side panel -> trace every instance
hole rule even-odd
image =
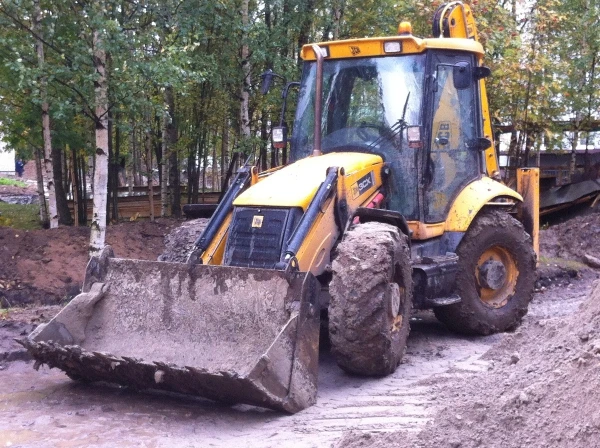
[[[484,177],[473,182],[463,189],[451,206],[445,225],[445,231],[460,232],[466,231],[474,218],[484,205],[497,198],[508,198],[514,202],[506,202],[507,207],[511,205],[515,202],[523,202],[523,197],[515,191],[504,185],[487,177]]]
[[[532,238],[533,242],[533,247],[539,259],[539,181],[540,175],[539,168],[522,168],[517,170],[517,190],[523,197],[523,203],[520,209],[519,217],[525,228]]]
[[[314,275],[319,275],[323,273],[330,262],[331,249],[338,239],[340,234],[339,224],[344,226],[346,222],[337,223],[335,217],[336,212],[343,206],[346,211],[346,218],[352,216],[357,208],[369,202],[382,185],[381,171],[384,166],[380,159],[379,163],[338,176],[337,193],[336,198],[331,199],[321,206],[322,213],[318,216],[297,255],[300,271],[309,271]]]

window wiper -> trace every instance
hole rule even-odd
[[[402,132],[409,124],[405,121],[405,117],[407,110],[408,103],[410,96],[410,92],[408,92],[406,99],[404,103],[402,116],[395,124],[388,128],[383,128],[381,133],[379,137],[369,145],[369,148],[373,148],[380,145],[383,141],[387,140],[392,142],[396,148],[400,151],[402,150],[402,137],[397,141],[395,137],[400,134],[400,136]]]

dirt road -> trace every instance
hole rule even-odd
[[[436,388],[448,378],[464,377],[466,382],[472,373],[489,369],[489,362],[481,358],[484,353],[501,342],[507,335],[465,338],[451,334],[427,312],[413,319],[407,354],[395,375],[381,379],[361,379],[348,376],[336,366],[327,349],[322,349],[319,376],[319,395],[317,405],[292,416],[247,406],[230,407],[205,400],[155,393],[139,393],[126,389],[102,385],[90,385],[71,381],[62,372],[42,367],[39,372],[34,371],[31,363],[17,361],[5,364],[0,372],[0,446],[46,447],[109,446],[174,446],[317,447],[338,445],[340,439],[361,441],[360,446],[368,446],[370,434],[407,431],[413,433],[423,428],[443,404],[436,400]],[[536,294],[525,323],[574,312],[580,302],[586,297],[595,275],[588,275],[582,280],[573,282],[568,286],[556,286]]]

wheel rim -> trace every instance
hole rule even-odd
[[[389,289],[390,305],[389,311],[392,321],[392,331],[399,331],[402,326],[404,320],[403,311],[406,291],[402,286],[397,283],[393,282],[389,284],[390,291]]]
[[[479,258],[475,268],[475,275],[479,296],[482,302],[494,308],[500,308],[506,305],[515,292],[518,275],[518,269],[514,258],[508,250],[501,246],[496,245],[485,250]],[[496,278],[494,282],[484,281],[483,273],[490,265],[495,266],[502,266],[503,272],[503,277],[499,282]],[[488,283],[492,283],[491,287]]]

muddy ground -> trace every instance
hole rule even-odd
[[[587,299],[600,272],[582,264],[583,255],[600,247],[600,233],[596,224],[599,215],[591,213],[565,231],[562,227],[550,228],[542,233],[542,251],[547,262],[541,267],[537,290],[523,324],[516,332],[482,337],[465,337],[452,334],[428,312],[416,314],[411,321],[412,329],[403,363],[391,377],[379,379],[349,377],[338,368],[325,347],[320,352],[318,404],[293,416],[242,405],[232,407],[205,400],[159,393],[138,393],[125,388],[73,382],[58,370],[42,367],[36,372],[25,354],[5,344],[11,335],[25,334],[60,309],[58,305],[3,311],[0,320],[0,385],[0,446],[50,447],[99,446],[138,446],[359,447],[519,447],[524,446],[591,447],[600,445],[600,401],[595,399],[600,386],[600,285],[593,297]],[[167,248],[164,258],[175,257],[179,246],[137,233],[158,234],[160,228],[149,223],[125,223],[122,238],[126,246],[147,251],[150,260]],[[64,255],[73,258],[75,253],[62,251],[51,245],[52,237],[45,244],[46,255],[57,261]],[[23,282],[41,292],[39,277],[23,277]],[[20,266],[34,250],[21,250],[15,265]],[[84,269],[72,267],[68,272],[77,284]],[[9,260],[2,251],[0,270],[5,269]],[[557,246],[569,248],[570,253],[551,252]],[[190,239],[197,223],[186,223]],[[158,242],[152,251],[145,242]],[[165,223],[164,234],[174,224]],[[70,238],[60,237],[65,246]],[[51,264],[40,262],[39,269]],[[50,281],[48,292],[54,294]]]

